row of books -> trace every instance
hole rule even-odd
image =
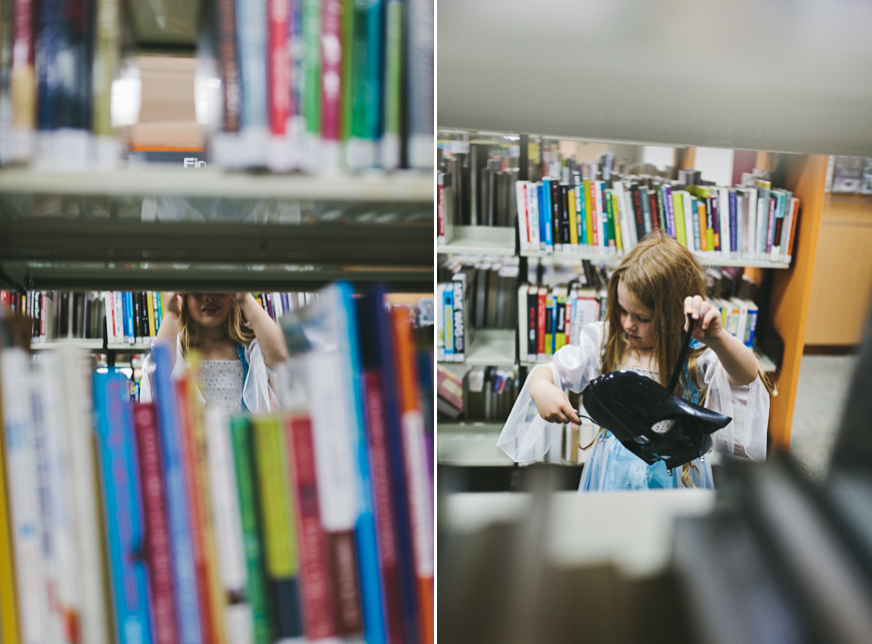
[[[460,281],[467,287],[470,308],[469,321],[474,328],[510,329],[516,328],[517,308],[515,298],[519,269],[518,264],[504,263],[497,261],[484,261],[471,263],[466,259],[452,256],[440,269],[441,281]]]
[[[440,418],[451,420],[499,422],[507,419],[520,387],[517,375],[513,370],[501,369],[495,366],[473,367],[465,372],[462,378],[447,368],[440,365],[437,372],[437,408]]]
[[[282,321],[291,359],[275,371],[281,411],[267,415],[230,414],[198,403],[196,361],[179,380],[170,380],[169,349],[158,344],[152,352],[155,403],[131,403],[125,376],[113,370],[90,374],[84,356],[68,344],[32,363],[24,347],[29,339],[28,321],[20,317],[0,319],[0,396],[5,440],[0,443],[0,613],[3,641],[50,642],[223,642],[264,644],[296,638],[312,641],[433,642],[433,507],[432,348],[414,336],[407,309],[386,310],[382,290],[355,300],[348,285],[330,285],[310,306],[288,313]]]
[[[198,52],[204,67],[220,80],[221,122],[210,143],[212,161],[226,168],[268,167],[273,170],[335,171],[341,167],[356,170],[378,167],[390,170],[405,167],[424,169],[433,168],[434,82],[434,0],[376,0],[365,2],[292,0],[266,1],[218,0],[211,9],[209,45]]]
[[[578,344],[580,332],[583,326],[602,319],[605,312],[604,297],[594,289],[581,287],[576,281],[571,283],[552,287],[523,284],[518,289],[520,349],[520,359],[522,363],[529,362],[550,361],[554,353],[567,344]]]
[[[610,182],[583,177],[581,173],[576,173],[569,182],[547,177],[540,182],[516,182],[521,251],[576,252],[593,249],[604,254],[624,254],[653,230],[661,230],[703,258],[762,260],[790,263],[799,214],[799,201],[789,191],[771,188],[770,182],[756,179],[749,185],[735,187],[693,186],[641,177],[614,180]]]
[[[0,291],[0,306],[5,304],[14,313],[22,313],[33,320],[32,343],[42,343],[70,339],[102,339],[104,318],[106,325],[106,339],[109,344],[145,344],[157,335],[164,313],[163,293],[157,292],[126,292],[112,291],[96,292],[28,291],[24,293]],[[278,321],[284,313],[307,305],[316,297],[315,293],[266,293],[254,293],[255,298],[273,319]]]
[[[830,159],[830,190],[835,193],[849,193],[872,194],[872,158],[836,156]]]
[[[89,3],[81,0],[38,2],[30,0],[4,2],[0,22],[0,164],[35,162],[74,170],[91,165],[111,165],[119,160],[121,149],[111,123],[111,89],[117,73],[120,47],[120,0],[98,0]]]

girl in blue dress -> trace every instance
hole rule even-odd
[[[705,289],[702,268],[693,253],[661,232],[647,237],[628,253],[608,283],[605,321],[583,327],[578,345],[567,345],[556,352],[550,364],[536,367],[528,378],[499,437],[498,445],[518,463],[526,464],[541,460],[550,448],[550,423],[579,423],[584,410],[574,411],[565,391],[580,392],[591,379],[615,370],[633,370],[666,385],[679,355],[687,312],[694,319],[693,339],[677,392],[684,398],[734,418],[730,424],[712,435],[714,451],[764,461],[771,388],[762,373],[757,357],[742,342],[724,330],[718,309],[704,299]],[[668,471],[662,461],[651,466],[628,450],[608,431],[600,428],[582,474],[579,490],[596,491],[686,487],[712,488],[711,458],[704,456],[674,472]]]

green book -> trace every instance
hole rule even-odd
[[[231,416],[230,430],[236,473],[247,575],[246,592],[252,611],[255,644],[269,644],[273,641],[271,625],[269,617],[263,569],[263,558],[257,513],[256,480],[251,435],[248,418],[242,415]]]
[[[303,636],[303,626],[298,582],[299,574],[299,554],[297,542],[292,498],[289,487],[289,466],[287,462],[287,451],[280,421],[276,415],[256,416],[252,419],[255,446],[261,515],[261,521],[266,564],[265,568],[274,608],[274,629],[278,640]]]
[[[389,0],[386,4],[385,59],[384,102],[384,129],[382,141],[382,167],[387,170],[398,168],[400,163],[401,91],[403,49],[403,3],[398,0]]]
[[[687,247],[686,231],[684,214],[683,209],[683,191],[676,190],[673,194],[674,215],[677,241],[682,245]]]
[[[353,113],[353,92],[352,92],[354,56],[353,44],[354,40],[354,0],[342,0],[342,20],[341,25],[342,55],[341,78],[341,118],[340,133],[341,141],[346,141],[351,137]]]
[[[605,200],[607,220],[606,233],[607,244],[604,245],[609,248],[616,248],[616,239],[615,214],[613,210],[612,190],[605,190]]]
[[[320,55],[321,17],[321,0],[303,0],[302,12],[303,34],[303,70],[304,80],[303,103],[303,111],[306,133],[318,137],[321,131],[321,59]]]

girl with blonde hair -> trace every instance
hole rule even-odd
[[[581,423],[579,415],[571,406],[566,391],[580,392],[592,379],[614,370],[632,370],[666,385],[681,351],[681,341],[688,313],[693,319],[692,343],[680,378],[678,392],[682,397],[731,417],[734,421],[711,436],[715,451],[764,461],[771,389],[753,352],[723,329],[719,310],[705,300],[705,285],[700,264],[689,250],[662,233],[653,233],[631,250],[609,280],[605,320],[583,327],[578,345],[567,345],[555,353],[550,364],[536,367],[530,374],[501,433],[497,444],[520,464],[541,460],[550,447],[549,423]],[[623,446],[609,431],[601,429],[592,443],[593,449],[583,469],[580,490],[623,490],[680,487],[712,488],[711,459],[704,456],[684,466],[682,473],[669,472],[662,461],[650,466]]]
[[[250,293],[223,294],[219,293],[163,293],[164,316],[154,342],[175,346],[175,351],[171,352],[172,378],[180,375],[184,369],[184,360],[188,353],[195,350],[199,355],[203,402],[223,408],[230,412],[248,411],[265,412],[276,409],[276,398],[270,382],[271,371],[287,358],[287,351],[281,331]],[[148,358],[143,366],[140,398],[144,403],[152,399]]]

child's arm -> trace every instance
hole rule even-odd
[[[720,313],[717,309],[699,296],[685,298],[685,312],[694,314],[692,319],[696,320],[693,332],[693,338],[704,343],[714,351],[726,371],[731,386],[743,386],[751,383],[756,379],[758,372],[758,362],[752,351],[745,346],[739,339],[731,335],[723,328]]]
[[[241,307],[259,343],[267,367],[273,369],[287,359],[288,353],[283,335],[279,327],[257,302],[250,293],[237,293],[233,296]]]
[[[551,369],[547,367],[538,369],[530,376],[529,393],[534,402],[541,417],[545,420],[551,422],[567,423],[571,421],[577,424],[582,424],[576,412],[572,407],[566,394],[554,384]]]
[[[155,344],[159,343],[167,345],[170,349],[170,370],[174,367],[177,352],[176,349],[179,326],[179,317],[182,304],[182,295],[172,292],[165,292],[161,294],[164,305],[164,315],[155,338]]]

